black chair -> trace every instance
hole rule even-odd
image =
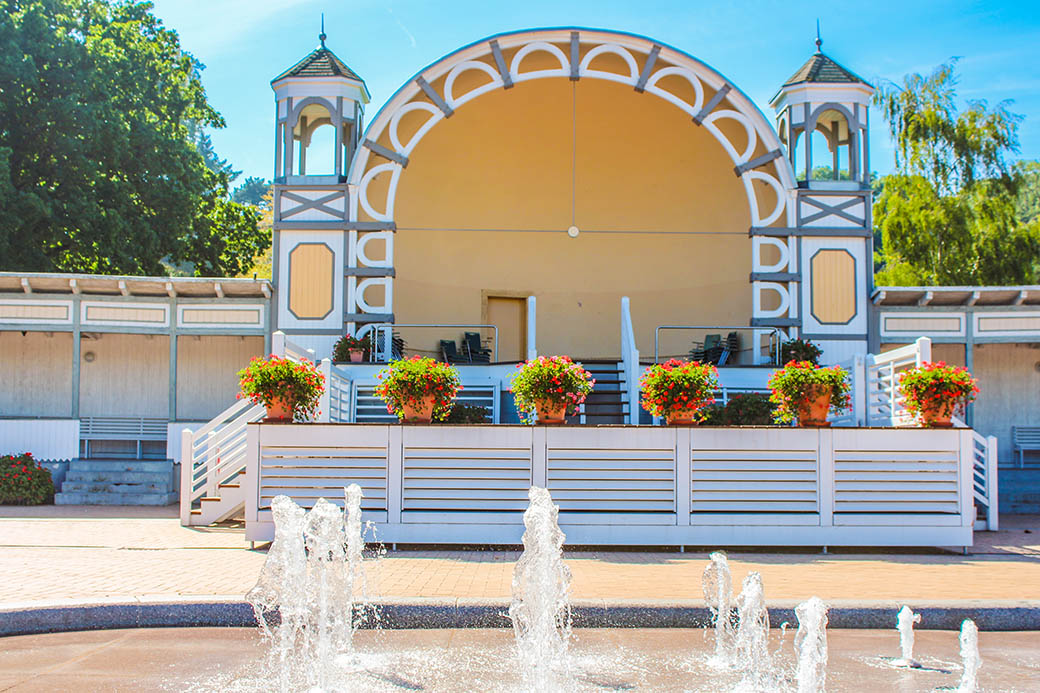
[[[491,357],[491,350],[483,347],[481,341],[480,334],[475,332],[465,332],[463,345],[465,353],[468,355],[471,362],[480,363],[490,363]]]
[[[723,352],[722,345],[722,338],[720,334],[710,334],[705,336],[704,342],[694,342],[690,355],[692,360],[704,363],[717,364]]]
[[[723,367],[731,357],[735,357],[740,348],[739,333],[735,331],[728,334],[725,342],[721,345],[722,351],[716,364]]]
[[[444,361],[449,364],[462,363],[468,360],[458,353],[456,341],[451,340],[439,340],[441,355]]]

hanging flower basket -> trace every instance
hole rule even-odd
[[[519,370],[511,380],[517,411],[529,418],[536,416],[539,424],[562,424],[568,414],[576,414],[595,383],[588,371],[567,356],[541,356],[536,359],[517,365]]]
[[[952,418],[955,412],[974,400],[979,391],[976,379],[964,367],[950,366],[941,361],[922,365],[904,371],[899,377],[899,391],[902,396],[905,409],[916,418],[925,427],[947,428],[952,427]]]
[[[799,425],[809,427],[824,427],[829,425],[826,418],[830,412],[839,413],[847,410],[851,404],[850,387],[846,371],[838,366],[820,367],[809,361],[791,361],[775,372],[768,382],[771,392],[770,401],[775,405],[774,418],[778,423],[789,423],[797,420]]]
[[[449,365],[430,358],[414,357],[393,361],[376,374],[379,381],[374,393],[386,403],[388,412],[397,415],[403,423],[430,423],[434,420],[443,420],[451,411],[457,393],[462,390],[457,370]]]
[[[290,422],[297,418],[310,419],[320,414],[318,407],[319,400],[324,390],[324,376],[310,361],[297,362],[273,355],[268,358],[254,357],[247,366],[238,373],[241,391],[239,397],[247,397],[255,404],[263,404],[268,410],[267,421]]]
[[[657,364],[648,369],[641,378],[642,407],[653,416],[664,417],[670,425],[693,425],[702,419],[706,408],[714,402],[718,384],[718,372],[714,365],[672,359],[662,364]]]

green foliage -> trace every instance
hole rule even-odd
[[[468,404],[463,404],[456,402],[447,416],[442,422],[446,424],[474,424],[487,423],[490,417],[487,409],[483,406]]]
[[[54,488],[50,471],[40,466],[29,452],[18,455],[8,455],[0,456],[0,504],[27,505],[36,505],[53,502]]]
[[[276,399],[283,399],[291,409],[294,418],[310,419],[321,413],[318,409],[319,400],[324,390],[324,375],[309,361],[297,362],[273,355],[267,359],[254,357],[246,368],[239,371],[241,397],[247,397],[255,404],[262,404],[269,407]]]
[[[458,371],[448,364],[429,358],[414,356],[408,359],[401,359],[390,362],[387,367],[377,373],[378,384],[375,389],[375,394],[386,402],[388,412],[403,418],[403,404],[417,406],[422,399],[428,395],[434,395],[433,419],[438,421],[443,420],[451,413],[455,395],[464,388],[460,383]]]
[[[249,176],[233,191],[232,199],[238,203],[255,207],[266,210],[271,208],[272,200],[269,194],[271,190],[271,182],[263,178]]]
[[[1036,259],[1040,253],[1040,223],[1036,219],[1040,169],[1024,164],[1008,167],[1006,156],[1018,150],[1017,129],[1021,116],[1011,113],[1005,101],[990,109],[984,101],[972,101],[960,112],[956,107],[954,62],[940,66],[930,76],[907,75],[901,87],[894,85],[879,90],[874,101],[880,105],[896,144],[897,172],[880,180],[874,214],[878,244],[876,284],[885,285],[935,285],[1024,284],[1036,281]]]
[[[793,361],[808,361],[814,364],[818,365],[822,350],[815,344],[809,340],[805,340],[798,338],[781,343],[781,362],[786,363]]]
[[[163,27],[146,2],[95,0],[7,0],[0,14],[0,202],[0,270],[165,274],[171,266],[199,275],[235,275],[271,244],[269,236],[257,228],[258,212],[227,199],[231,170],[216,157],[201,130],[225,126],[222,117],[209,105],[200,78],[201,65],[181,49],[176,33]]]
[[[345,362],[350,360],[350,351],[363,351],[368,352],[371,348],[371,334],[367,335],[359,339],[354,336],[349,334],[344,334],[336,343],[333,348],[332,360],[338,362]]]
[[[932,363],[924,363],[920,366],[908,369],[901,374],[899,380],[899,389],[904,398],[904,406],[909,413],[919,417],[927,418],[926,411],[943,411],[952,412],[956,406],[963,406],[973,401],[979,391],[977,382],[965,367],[949,366],[943,361]]]
[[[680,412],[698,412],[714,402],[715,393],[718,388],[718,373],[715,365],[671,359],[662,364],[655,364],[645,371],[640,381],[642,398],[642,407],[653,416],[668,417]]]
[[[725,406],[719,406],[717,411],[712,412],[711,425],[728,426],[756,426],[769,425],[773,423],[773,406],[768,395],[760,393],[747,393],[733,396]]]
[[[534,360],[525,362],[517,365],[518,371],[512,378],[512,388],[517,411],[523,414],[536,412],[538,402],[548,402],[555,405],[566,405],[566,414],[575,414],[590,391],[591,392],[595,382],[588,371],[567,356],[541,356]]]
[[[793,422],[798,416],[798,412],[813,397],[813,391],[819,388],[831,388],[831,410],[839,413],[848,409],[851,402],[850,392],[851,388],[846,371],[838,366],[824,368],[808,361],[790,361],[770,377],[768,384],[771,391],[770,401],[775,407],[773,415],[776,423]]]

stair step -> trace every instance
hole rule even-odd
[[[133,471],[71,471],[66,474],[65,482],[73,482],[100,483],[100,482],[115,483],[171,483],[173,479],[173,474],[172,470],[159,472]]]
[[[178,493],[70,493],[60,492],[55,494],[55,505],[89,505],[164,506],[178,502]]]
[[[100,471],[173,472],[173,462],[169,460],[162,461],[130,460],[89,460],[77,459],[70,462],[70,472],[82,471],[87,472]]]
[[[172,493],[172,487],[170,483],[141,483],[137,484],[129,483],[112,483],[70,482],[66,481],[62,484],[61,493],[100,493],[133,494]]]

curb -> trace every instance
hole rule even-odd
[[[256,627],[252,606],[240,599],[182,600],[164,601],[114,601],[102,603],[52,603],[44,605],[0,605],[0,637],[84,630],[168,627]],[[361,627],[407,629],[510,628],[509,601],[496,599],[428,599],[391,599],[372,602],[378,616]],[[573,625],[579,628],[703,628],[710,624],[710,611],[700,601],[634,602],[595,600],[575,600],[572,604]],[[1040,630],[1040,602],[953,602],[911,606],[923,617],[918,630],[958,630],[963,620],[971,617],[982,631],[1021,631]],[[832,603],[828,614],[828,628],[853,629],[893,629],[900,604],[884,602]],[[793,603],[769,605],[770,622],[776,627],[783,623],[797,624]]]

